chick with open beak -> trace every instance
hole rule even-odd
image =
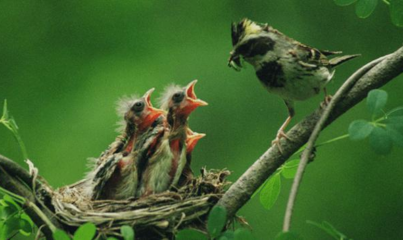
[[[150,194],[157,193],[168,190],[171,187],[177,185],[179,178],[186,163],[186,143],[187,123],[189,115],[198,107],[207,105],[207,103],[197,98],[193,88],[198,80],[194,80],[185,87],[171,86],[166,89],[161,99],[161,108],[167,110],[167,123],[168,127],[164,131],[164,138],[159,148],[159,154],[154,156],[148,163],[145,169],[140,185],[138,196],[146,196]]]
[[[91,195],[92,199],[113,199],[118,200],[130,198],[135,196],[138,184],[138,166],[139,162],[144,156],[143,152],[148,150],[155,140],[156,136],[150,134],[149,139],[145,140],[144,135],[157,123],[165,119],[164,115],[164,111],[153,107],[150,100],[151,94],[155,89],[150,89],[140,98],[124,99],[121,103],[121,107],[126,108],[124,118],[126,123],[125,132],[127,139],[121,148],[110,154],[108,158],[104,157],[107,160],[102,161],[98,167],[93,170],[88,176],[92,176],[91,181]]]
[[[180,187],[187,185],[193,178],[194,176],[192,169],[191,170],[192,153],[196,145],[200,139],[206,136],[206,134],[194,132],[189,128],[187,129],[186,150],[186,165],[185,165],[178,182],[177,186]]]

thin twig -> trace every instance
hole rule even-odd
[[[339,101],[352,86],[365,74],[375,66],[382,61],[391,55],[387,55],[377,59],[367,64],[361,68],[357,71],[345,81],[328,104],[323,113],[323,114],[317,123],[309,139],[306,147],[302,154],[300,162],[293,183],[290,193],[287,205],[284,221],[283,227],[283,231],[289,231],[293,209],[300,184],[302,180],[303,174],[308,162],[310,156],[311,156],[315,143],[331,112]]]

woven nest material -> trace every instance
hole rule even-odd
[[[179,229],[190,227],[205,231],[205,225],[206,215],[222,196],[226,188],[230,183],[225,178],[231,173],[227,170],[210,170],[202,169],[200,176],[194,179],[187,185],[179,189],[149,196],[144,198],[123,200],[100,200],[92,201],[84,196],[81,192],[84,181],[79,182],[75,184],[63,187],[53,192],[52,202],[58,219],[65,224],[73,228],[77,227],[87,222],[91,222],[96,225],[101,236],[119,236],[118,233],[121,226],[126,225],[132,226],[136,231],[136,237],[142,232],[147,236],[159,236],[152,238],[160,239],[172,236]],[[143,239],[153,239],[150,237]]]

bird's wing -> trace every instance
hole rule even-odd
[[[111,157],[113,154],[118,153],[122,151],[124,146],[127,142],[127,138],[122,135],[116,138],[114,142],[109,145],[107,149],[103,152],[101,154],[97,161],[97,165],[100,165]]]
[[[295,55],[298,57],[301,62],[307,64],[307,65],[311,65],[315,67],[321,66],[325,66],[329,65],[329,61],[324,53],[319,50],[315,48],[299,43],[295,45],[296,47],[294,50]]]
[[[136,160],[137,167],[138,171],[138,175],[139,179],[140,179],[150,159],[155,153],[159,147],[164,137],[167,133],[167,130],[163,124],[160,124],[151,128],[147,132],[143,134],[136,145],[136,148],[138,152],[138,156]]]
[[[121,159],[121,155],[119,154],[114,154],[111,156],[96,169],[96,172],[94,177],[92,181],[92,199],[98,199],[100,196],[103,190],[105,185],[108,181],[114,172],[116,168],[117,164]]]

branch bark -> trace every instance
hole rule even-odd
[[[283,153],[281,154],[277,146],[270,147],[229,189],[217,204],[226,208],[228,216],[231,217],[249,200],[252,195],[264,182],[270,176],[290,157],[307,142],[318,121],[323,113],[323,109],[318,108],[315,112],[308,116],[292,128],[286,135],[292,136],[293,142],[285,140],[281,141],[281,146]],[[323,125],[322,129],[330,124],[343,114],[365,98],[370,90],[378,88],[386,84],[398,75],[402,73],[403,69],[403,47],[388,56],[359,79],[346,94],[343,95],[340,102],[335,107]]]

